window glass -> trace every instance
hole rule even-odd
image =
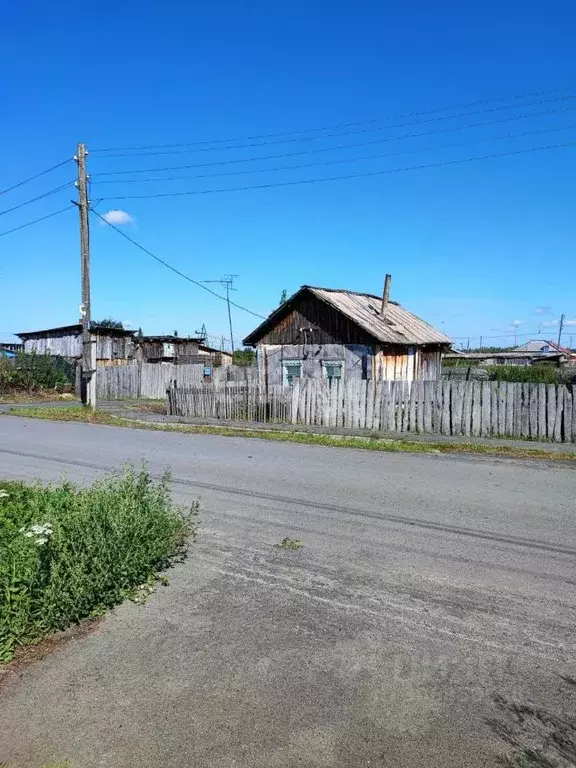
[[[323,364],[323,373],[324,377],[330,380],[337,380],[342,378],[343,368],[343,363],[339,361],[324,361]]]
[[[288,386],[292,386],[293,380],[301,377],[301,361],[284,361],[283,365],[284,373],[284,384]]]

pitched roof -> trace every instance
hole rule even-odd
[[[540,352],[543,346],[547,346],[551,349],[547,351],[555,351],[564,354],[569,355],[571,354],[570,350],[550,340],[540,339],[533,339],[520,346],[514,350],[517,351]]]
[[[81,323],[72,325],[58,327],[33,331],[22,332],[16,334],[20,339],[25,340],[33,338],[40,338],[56,336],[71,335],[79,335],[82,331]],[[137,332],[133,330],[113,328],[106,326],[100,326],[92,323],[91,331],[100,335],[117,336],[125,337],[132,336]]]
[[[380,314],[381,298],[375,295],[345,290],[331,289],[305,285],[285,303],[276,310],[256,329],[245,339],[245,343],[255,343],[275,321],[280,319],[290,304],[304,291],[308,291],[346,316],[374,338],[377,342],[395,344],[452,344],[451,339],[435,329],[428,323],[407,310],[394,301],[390,301],[384,318]]]

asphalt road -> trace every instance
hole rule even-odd
[[[146,460],[154,473],[170,466],[178,499],[201,499],[203,529],[189,560],[171,572],[171,587],[157,592],[144,607],[126,604],[113,611],[94,633],[62,645],[55,652],[6,680],[0,698],[0,760],[22,767],[68,759],[74,768],[144,768],[193,766],[197,768],[394,768],[501,765],[498,759],[532,749],[532,762],[509,765],[576,766],[576,472],[564,465],[462,456],[376,453],[213,436],[197,436],[36,421],[2,416],[0,420],[0,477],[89,480],[128,461]],[[273,546],[286,536],[303,540],[304,548],[290,553]]]

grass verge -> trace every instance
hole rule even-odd
[[[123,474],[110,476],[88,488],[79,488],[68,482],[47,486],[0,481],[0,662],[10,661],[18,647],[38,642],[49,633],[65,629],[73,623],[98,615],[108,608],[131,596],[140,601],[159,571],[185,552],[188,536],[194,532],[196,506],[186,513],[171,502],[168,474],[159,480],[153,480],[144,468],[138,472],[128,468]]]
[[[539,448],[521,448],[513,446],[454,442],[412,441],[405,439],[388,439],[368,435],[364,437],[317,434],[301,432],[275,431],[271,429],[257,429],[217,426],[207,426],[172,423],[159,423],[140,421],[119,417],[104,411],[91,411],[81,406],[54,408],[47,407],[31,408],[24,407],[10,410],[9,415],[59,421],[78,422],[156,431],[252,438],[293,443],[389,452],[436,453],[456,453],[528,459],[542,459],[554,461],[576,462],[576,452],[557,452]]]

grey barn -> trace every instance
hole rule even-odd
[[[451,339],[395,302],[370,294],[308,286],[304,286],[277,309],[257,328],[245,338],[244,344],[256,347],[261,380],[270,385],[290,385],[295,377],[336,379],[348,377],[375,380],[435,380],[441,378],[441,356],[451,347]]]

